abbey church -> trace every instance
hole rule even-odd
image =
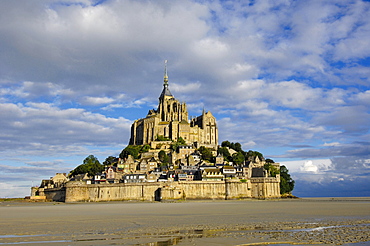
[[[145,118],[139,119],[132,124],[131,131],[130,145],[142,145],[149,144],[159,138],[177,141],[180,137],[185,141],[187,145],[191,145],[196,148],[202,146],[217,149],[218,141],[218,130],[215,117],[209,111],[205,113],[204,109],[201,116],[189,118],[186,103],[180,103],[172,94],[169,89],[168,81],[167,68],[165,64],[164,80],[163,89],[160,95],[158,108],[150,110]]]
[[[39,187],[32,187],[30,199],[49,199],[55,201],[73,202],[84,201],[121,201],[128,200],[157,201],[195,199],[233,199],[254,198],[263,199],[280,197],[280,174],[272,172],[280,169],[280,163],[269,163],[265,169],[266,162],[263,157],[253,156],[238,164],[217,153],[218,147],[218,129],[215,117],[211,113],[203,110],[201,115],[196,117],[189,117],[186,104],[179,101],[171,93],[169,87],[166,62],[165,63],[163,89],[159,97],[159,104],[157,109],[150,109],[145,118],[134,121],[131,127],[130,145],[141,148],[145,145],[150,145],[139,156],[135,157],[131,154],[114,159],[109,165],[103,166],[104,170],[90,175],[83,170],[79,173],[59,174],[49,180],[43,180]],[[204,158],[201,149],[211,152],[212,160]],[[230,156],[239,152],[231,148],[226,148]],[[168,157],[161,160],[160,153],[162,157]],[[199,148],[203,146],[207,148]]]

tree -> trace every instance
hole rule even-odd
[[[185,140],[181,137],[179,137],[176,142],[173,142],[170,147],[173,151],[176,151],[179,146],[184,145],[186,144]]]
[[[198,150],[200,153],[202,157],[202,159],[210,162],[211,161],[213,156],[211,151],[210,149],[203,146],[201,146]]]
[[[171,139],[163,136],[164,135],[157,135],[156,138],[155,142],[156,141],[171,141]]]
[[[150,149],[151,148],[150,145],[146,144],[147,145],[143,145],[140,150],[139,152],[142,153],[148,152]]]
[[[227,141],[223,141],[221,144],[221,147],[227,147],[232,149],[238,152],[241,152],[242,150],[241,144],[237,142],[235,143]]]
[[[108,156],[103,163],[104,166],[112,166],[117,163],[117,158],[113,156]]]
[[[294,188],[295,182],[291,177],[287,168],[283,165],[281,166],[280,167],[280,193],[283,194],[287,193],[291,193]]]
[[[70,175],[75,176],[75,175],[88,173],[89,176],[93,176],[98,173],[101,173],[104,169],[104,165],[101,165],[99,161],[95,156],[91,155],[90,155],[84,159],[83,164],[80,165],[70,172]]]
[[[225,147],[220,147],[218,150],[218,154],[221,154],[224,158],[225,160],[232,161],[229,159],[230,155],[229,150]]]
[[[232,160],[234,164],[241,165],[243,164],[245,160],[244,155],[240,152],[236,152],[238,153],[234,153],[232,156]]]
[[[169,163],[169,157],[165,151],[163,150],[162,150],[158,153],[158,157],[159,159],[162,163],[164,165]]]
[[[221,144],[221,147],[229,147],[230,149],[231,143],[230,142],[226,140],[227,141],[223,141]]]
[[[254,159],[257,155],[261,160],[265,158],[263,156],[261,152],[255,151],[249,150],[249,151],[245,153],[245,159],[248,160],[254,160]]]
[[[181,137],[180,136],[177,140],[178,143],[182,145],[185,145],[186,144],[185,140]]]
[[[236,144],[232,143],[232,147],[235,151],[240,152],[242,151],[242,148],[240,143],[237,142],[235,143]]]
[[[266,162],[265,166],[264,164],[264,169],[268,172],[270,177],[276,177],[276,175],[280,173],[280,170],[279,170],[274,166],[270,163]]]
[[[139,158],[139,154],[142,147],[141,145],[129,145],[124,149],[123,149],[119,156],[120,156],[121,159],[126,159],[129,155],[133,156],[134,159],[138,159]]]

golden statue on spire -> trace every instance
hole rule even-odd
[[[164,78],[164,84],[168,84],[168,80],[167,69],[167,60],[165,60],[164,63],[165,63]]]

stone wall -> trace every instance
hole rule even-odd
[[[184,191],[184,198],[187,199],[225,199],[226,192],[225,189],[225,182],[223,181],[189,181],[187,182],[178,182],[178,186]]]
[[[66,197],[66,191],[65,187],[60,187],[56,188],[44,189],[44,195],[48,201],[49,200],[60,202],[64,202]]]
[[[152,201],[156,200],[156,190],[161,187],[160,183],[137,183],[129,184],[125,183],[109,184],[87,184],[80,182],[69,182],[66,186],[66,197],[65,201],[67,202],[90,201],[94,202],[101,201],[114,201],[135,200],[139,200]]]
[[[252,198],[263,199],[280,198],[280,179],[278,178],[271,177],[265,178],[259,177],[261,178],[252,178],[250,179],[251,185],[251,196]]]
[[[45,190],[45,195],[50,199],[59,201],[63,199],[67,202],[74,202],[89,201],[93,202],[106,201],[126,201],[130,200],[143,201],[177,200],[184,199],[192,200],[199,199],[232,199],[255,198],[263,199],[270,198],[276,198],[280,197],[279,183],[276,178],[255,178],[246,182],[242,182],[238,180],[214,181],[193,181],[171,182],[138,183],[96,184],[89,184],[75,181],[67,183],[64,189],[60,188],[50,189]]]
[[[227,200],[236,199],[250,198],[251,196],[251,183],[249,182],[241,182],[238,180],[228,180],[225,182],[226,188],[226,195],[225,197]]]

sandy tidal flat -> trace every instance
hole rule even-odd
[[[54,203],[36,203],[4,202],[0,203],[0,245],[18,244],[63,245],[238,245],[264,245],[268,244],[283,245],[295,244],[302,245],[370,245],[370,198],[339,198],[331,199],[308,199],[263,201],[257,200],[225,201],[191,201],[168,203],[113,202],[109,203],[78,203],[74,204]]]

